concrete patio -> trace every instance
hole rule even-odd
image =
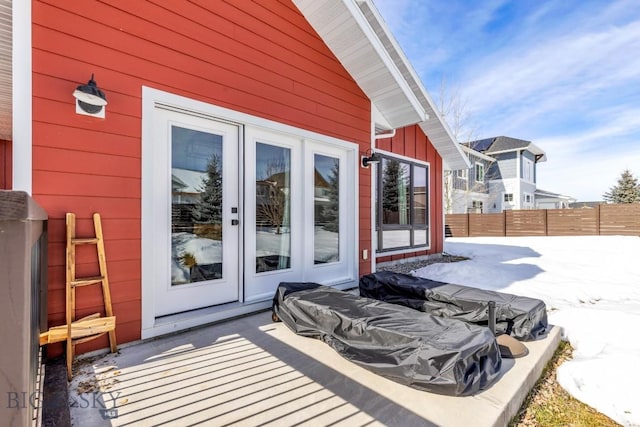
[[[272,323],[270,311],[256,314],[166,337],[126,346],[116,355],[110,354],[96,360],[78,363],[69,389],[72,424],[76,426],[95,426],[208,425],[215,426],[238,425],[244,426],[263,425],[285,426],[298,425],[324,426],[331,425],[357,426],[374,425],[417,426],[505,426],[516,412],[558,345],[560,338],[559,328],[553,327],[545,339],[527,344],[530,354],[522,359],[504,361],[502,378],[489,389],[471,397],[452,397],[428,393],[404,386],[371,373],[346,360],[321,341],[297,336],[282,323]]]

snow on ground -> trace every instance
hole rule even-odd
[[[448,238],[445,242],[444,252],[472,259],[455,263],[436,263],[415,271],[415,275],[442,281],[542,299],[546,303],[550,323],[563,328],[563,336],[574,348],[573,359],[561,365],[557,373],[559,383],[573,396],[626,426],[640,426],[640,395],[637,391],[640,387],[640,238],[632,236],[574,236],[570,237],[514,237]]]

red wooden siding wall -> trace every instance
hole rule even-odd
[[[0,189],[4,189],[7,190],[12,188],[12,162],[11,141],[4,140],[0,140]]]
[[[379,149],[430,163],[429,173],[430,189],[429,199],[430,203],[429,215],[430,219],[430,235],[431,249],[397,255],[387,256],[377,258],[377,262],[383,262],[439,253],[443,251],[444,234],[443,229],[442,206],[443,195],[442,190],[442,159],[420,127],[416,125],[396,130],[396,134],[391,138],[379,139],[376,145]]]
[[[64,323],[64,213],[69,211],[77,213],[79,233],[90,232],[90,217],[94,211],[102,214],[119,343],[139,339],[141,321],[141,85],[148,86],[361,144],[363,153],[370,140],[370,102],[289,0],[201,0],[165,2],[157,0],[88,0],[77,2],[61,2],[57,0],[34,0],[33,5],[33,195],[50,216],[49,307],[49,325]],[[109,102],[104,120],[77,115],[71,94],[78,84],[86,83],[92,73]],[[101,301],[98,292],[78,295],[79,316],[95,311]],[[370,235],[370,211],[361,208],[361,236]],[[79,254],[78,275],[94,266],[90,254]],[[106,346],[106,339],[78,351]],[[361,182],[368,183],[369,171],[360,171]],[[363,239],[361,249],[371,249],[368,237]],[[368,272],[369,263],[361,263],[362,272]],[[364,185],[363,194],[371,194]]]

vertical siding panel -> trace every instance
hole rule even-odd
[[[416,149],[416,145],[418,136],[417,126],[406,127],[406,132],[404,148],[404,155],[411,158],[415,158]]]
[[[423,161],[427,161],[427,148],[430,143],[424,134],[421,130],[417,133],[416,150],[416,154],[415,152],[416,159]]]
[[[376,141],[376,147],[382,150],[388,151],[391,152],[392,150],[392,138],[384,138]]]

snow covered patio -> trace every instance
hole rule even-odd
[[[350,426],[377,425],[419,426],[434,425],[459,426],[503,426],[513,416],[556,348],[560,338],[559,328],[554,327],[545,340],[527,343],[531,353],[523,359],[503,361],[503,377],[492,387],[475,396],[453,397],[427,393],[398,384],[367,371],[346,360],[321,341],[297,336],[282,323],[272,323],[270,312],[264,312],[171,336],[124,347],[119,355],[108,355],[93,362],[75,368],[75,377],[70,385],[71,415],[74,426],[223,425],[278,425],[339,425]],[[78,389],[100,392],[78,395]],[[109,414],[99,410],[106,408],[118,411]]]

